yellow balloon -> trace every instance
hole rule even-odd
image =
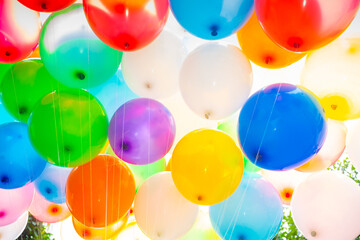
[[[176,186],[183,196],[193,203],[201,205],[212,205],[220,202],[228,198],[236,189],[241,181],[244,169],[244,165],[242,153],[230,136],[218,130],[200,129],[189,133],[179,141],[174,150],[172,157],[171,169],[173,179]]]
[[[341,121],[346,120],[355,119],[360,117],[360,83],[359,79],[360,73],[360,38],[354,38],[350,39],[340,39],[310,54],[307,58],[305,66],[303,70],[301,82],[303,86],[311,90],[314,94],[318,96],[328,118]]]

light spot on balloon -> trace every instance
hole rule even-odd
[[[355,54],[358,50],[359,49],[353,46],[348,49],[349,54]]]

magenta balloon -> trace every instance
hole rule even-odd
[[[162,158],[170,149],[174,141],[175,133],[175,123],[173,117],[167,108],[157,101],[145,98],[139,98],[127,102],[120,107],[112,117],[109,128],[109,142],[116,155],[121,159],[131,164],[142,165],[148,164],[156,161]]]

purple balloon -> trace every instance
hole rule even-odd
[[[109,128],[109,141],[112,148],[117,156],[124,161],[131,164],[142,165],[149,164],[162,158],[171,148],[174,141],[175,133],[175,123],[173,117],[167,108],[159,102],[151,99],[143,98],[139,98],[127,102],[124,104],[116,111],[111,120]]]

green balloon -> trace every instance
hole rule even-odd
[[[67,89],[65,90],[56,91],[45,96],[35,107],[29,119],[28,124],[29,133],[31,141],[35,149],[47,160],[51,163],[59,166],[68,167],[75,167],[87,163],[102,151],[107,139],[108,119],[104,109],[97,99],[89,93],[83,90],[77,89]]]
[[[1,85],[4,75],[5,75],[12,65],[13,64],[4,64],[0,63],[0,96],[2,91]],[[1,103],[1,99],[0,101]]]
[[[1,84],[2,94],[2,102],[9,113],[15,117],[18,120],[26,123],[36,103],[46,95],[60,88],[61,84],[52,77],[48,72],[39,58],[31,60],[26,60],[13,64],[4,76]]]

